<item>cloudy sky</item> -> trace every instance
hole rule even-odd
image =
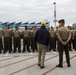
[[[53,21],[54,17],[54,7],[53,2],[56,2],[57,8],[57,20],[61,19],[65,19],[66,21],[66,25],[72,25],[75,21],[76,23],[76,0],[0,0],[0,21],[5,22],[7,21],[12,22],[14,21],[18,22],[22,22],[20,21],[25,22],[29,21],[31,22],[35,21],[38,22],[43,20],[47,20],[47,18],[50,22],[51,20],[51,25],[54,25]]]

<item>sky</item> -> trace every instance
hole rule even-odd
[[[57,14],[57,20],[61,19],[65,19],[66,23],[66,25],[71,25],[76,22],[76,0],[0,0],[0,22],[5,22],[7,21],[12,22],[16,21],[14,22],[28,22],[26,21],[33,22],[39,22],[45,20],[46,20],[50,21],[52,26],[54,26],[54,21],[53,23],[54,17],[54,4],[52,3],[56,2],[56,8],[57,12],[56,10]],[[57,24],[58,26],[58,23]]]

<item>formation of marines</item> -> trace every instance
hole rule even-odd
[[[37,48],[37,41],[36,43],[34,36],[35,38],[35,34],[37,30],[36,26],[33,26],[32,29],[30,29],[26,26],[25,25],[25,30],[22,31],[22,29],[21,31],[17,25],[13,31],[9,26],[10,25],[6,25],[4,29],[2,31],[0,28],[0,54],[3,53],[9,52],[10,53],[14,53],[19,52],[20,53],[24,53],[25,51],[32,52],[38,51]],[[58,30],[60,27],[61,26],[57,27],[56,28],[55,30],[53,26],[51,26],[51,28],[46,29],[48,30],[50,34],[50,37],[51,41],[49,45],[48,43],[48,50],[46,50],[50,52],[51,50],[56,51],[58,51],[58,42],[59,44],[58,40],[58,36],[57,38],[58,34]],[[69,25],[67,28],[68,28],[70,33],[71,33],[71,38],[69,42],[69,51],[72,51],[74,49],[76,52],[76,29],[72,29]],[[65,34],[63,33],[60,35],[62,36]],[[23,39],[23,43],[21,43],[22,40],[20,39]],[[21,51],[21,47],[22,45],[22,49]]]

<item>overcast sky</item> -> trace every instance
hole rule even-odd
[[[29,21],[31,22],[35,21],[37,22],[47,19],[50,21],[51,21],[51,25],[54,25],[53,21],[54,17],[54,7],[53,2],[56,2],[57,8],[57,20],[61,19],[65,19],[66,21],[66,25],[72,25],[75,21],[76,23],[76,0],[0,0],[0,21],[4,22],[8,21],[11,22],[15,21],[18,22],[22,22],[20,21],[25,22]]]

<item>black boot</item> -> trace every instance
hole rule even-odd
[[[58,67],[62,68],[64,67],[60,64],[56,65],[56,67]]]

